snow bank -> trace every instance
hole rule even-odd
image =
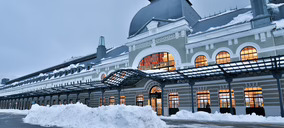
[[[23,110],[9,109],[0,109],[0,113],[6,113],[20,115],[27,115],[29,111],[30,110]]]
[[[163,118],[172,119],[179,119],[190,120],[209,121],[217,122],[219,121],[238,122],[248,122],[267,123],[283,123],[284,125],[284,118],[278,117],[267,117],[259,116],[254,114],[250,115],[233,115],[226,113],[228,114],[223,114],[216,112],[214,114],[210,114],[206,112],[199,112],[193,113],[185,110],[181,110],[175,115],[170,116],[172,117],[165,117]]]
[[[62,105],[58,106],[46,107],[35,105],[33,105],[28,115],[22,120],[26,123],[34,124],[44,126],[53,126],[73,128],[122,128],[120,127],[127,128],[161,128],[166,127],[166,123],[162,121],[150,107],[125,106],[124,105],[120,106],[119,105],[115,106],[105,106],[98,108],[90,108],[85,105],[81,104],[71,104],[69,105]]]
[[[284,19],[280,19],[282,20],[275,21],[272,23],[276,24],[276,29],[284,28]]]

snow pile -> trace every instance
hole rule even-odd
[[[20,115],[27,115],[29,111],[30,110],[24,110],[10,109],[0,109],[0,113],[6,113]]]
[[[30,111],[27,116],[22,120],[26,123],[34,124],[44,126],[53,126],[73,128],[122,128],[120,127],[129,128],[161,128],[166,127],[166,123],[162,121],[150,107],[125,106],[124,105],[120,106],[121,105],[113,106],[105,106],[98,108],[90,108],[85,105],[77,103],[79,104],[62,105],[49,107],[33,105]]]
[[[275,21],[272,23],[276,24],[276,29],[284,28],[284,19],[280,19],[282,20]]]
[[[240,14],[236,17],[234,17],[234,19],[227,24],[222,26],[214,27],[209,28],[207,31],[213,30],[229,26],[240,23],[243,23],[251,21],[253,19],[253,15],[251,11],[247,12],[242,14]]]
[[[194,113],[184,110],[182,110],[177,113],[177,114],[167,118],[168,119],[178,119],[191,120],[208,121],[219,122],[217,121],[230,122],[248,122],[267,123],[283,123],[284,125],[284,118],[278,117],[267,117],[259,116],[254,114],[250,115],[233,115],[226,113],[228,114],[223,114],[216,112],[214,114],[210,114],[206,112],[198,112]]]

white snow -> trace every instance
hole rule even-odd
[[[168,70],[140,70],[146,73],[155,73],[166,72]]]
[[[229,26],[240,23],[243,23],[251,21],[253,19],[253,15],[251,11],[247,12],[242,14],[240,14],[236,17],[234,17],[232,21],[231,21],[227,24],[222,26],[214,27],[209,28],[207,31],[213,30],[226,27]]]
[[[218,121],[227,122],[248,122],[267,123],[279,123],[284,124],[284,118],[278,117],[267,117],[259,116],[254,114],[250,115],[233,115],[226,113],[228,114],[223,114],[216,112],[214,114],[210,114],[206,112],[199,112],[193,113],[185,110],[181,110],[175,115],[170,116],[172,117],[164,117],[162,118],[171,119],[177,119],[190,120],[207,121],[220,122]]]
[[[60,105],[48,107],[41,106],[37,105],[33,105],[27,116],[23,119],[25,123],[27,123],[44,126],[53,126],[73,128],[122,128],[120,127],[127,128],[162,128],[166,127],[166,123],[161,120],[152,109],[150,106],[145,107],[117,105],[113,106],[105,106],[97,108],[90,108],[85,105],[77,103],[77,104],[64,105]]]
[[[282,20],[275,21],[272,23],[276,24],[276,29],[284,28],[284,19],[280,19]]]
[[[0,109],[0,113],[6,113],[20,115],[27,115],[29,111],[30,110],[24,110],[10,109]]]
[[[284,3],[279,4],[269,3],[267,5],[268,8],[277,9],[279,9],[277,8],[281,6],[284,5]]]

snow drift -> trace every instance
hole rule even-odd
[[[110,106],[105,106],[97,108],[91,108],[79,103],[77,104],[64,105],[47,107],[37,105],[33,105],[27,116],[23,119],[25,123],[27,123],[44,126],[53,126],[73,128],[122,128],[120,127],[129,128],[161,128],[166,127],[166,123],[162,121],[150,107],[125,106],[124,105]]]
[[[182,110],[177,113],[177,114],[170,117],[165,117],[163,118],[170,119],[178,119],[189,120],[208,121],[219,122],[217,121],[230,122],[248,122],[267,123],[283,123],[284,125],[284,118],[278,117],[267,117],[259,116],[254,114],[250,115],[233,115],[226,113],[228,114],[223,114],[216,112],[214,114],[210,114],[206,112],[198,112],[194,113],[184,110]]]

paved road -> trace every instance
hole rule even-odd
[[[163,119],[167,124],[168,125],[172,128],[284,128],[284,125],[282,124],[263,124],[251,123],[243,123],[225,122],[205,122],[197,121],[179,120],[171,120]]]
[[[26,117],[22,115],[16,115],[10,114],[0,113],[0,128],[44,128],[46,127],[42,127],[40,126],[27,124],[22,121],[22,118]],[[51,128],[57,128],[55,127],[48,127]]]

